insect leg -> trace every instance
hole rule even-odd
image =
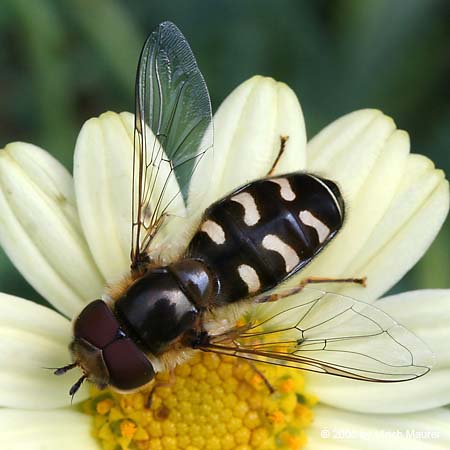
[[[145,406],[148,409],[150,409],[152,404],[153,396],[155,393],[156,389],[160,388],[161,387],[172,387],[175,383],[175,378],[174,369],[169,370],[169,380],[165,381],[155,381],[154,385],[152,387],[150,392],[149,392]]]
[[[281,157],[285,150],[286,143],[289,138],[289,136],[280,136],[280,146],[278,154],[272,166],[267,175],[268,176],[274,175],[273,174],[273,173]]]
[[[365,287],[367,279],[366,277],[360,278],[337,278],[315,277],[307,277],[300,282],[298,286],[286,290],[280,293],[275,293],[259,297],[256,301],[258,303],[277,301],[281,299],[289,296],[294,295],[302,291],[306,286],[310,284],[327,283],[351,283],[360,285]]]
[[[299,287],[303,288],[309,284],[326,283],[351,283],[360,285],[366,288],[367,281],[367,277],[357,278],[339,278],[317,277],[307,277],[300,282]]]
[[[254,362],[250,361],[248,361],[250,366],[259,378],[261,378],[264,383],[271,394],[273,394],[275,391],[274,387],[273,387],[269,381],[265,376],[256,366]]]

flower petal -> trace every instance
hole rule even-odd
[[[352,287],[345,288],[345,293],[368,301],[373,300],[392,286],[412,267],[423,254],[439,230],[448,211],[448,184],[442,171],[435,170],[431,161],[421,155],[409,155],[409,137],[404,131],[396,130],[393,120],[374,110],[363,110],[347,115],[333,123],[312,140],[308,145],[308,170],[324,175],[338,182],[347,205],[347,217],[343,228],[335,239],[302,274],[303,278],[309,275],[330,277],[368,276],[368,288]],[[330,286],[328,290],[337,291],[336,286]]]
[[[14,408],[37,409],[54,408],[69,405],[71,401],[67,391],[80,375],[79,371],[68,372],[64,377],[56,377],[51,370],[44,369],[50,367],[60,367],[70,362],[68,347],[70,340],[71,329],[70,322],[58,313],[38,304],[16,297],[0,293],[0,385],[4,388],[0,389],[0,405]],[[80,401],[87,398],[87,390],[81,389],[73,400]]]
[[[361,412],[378,413],[398,413],[418,411],[450,404],[450,349],[448,345],[450,338],[450,290],[423,290],[410,292],[384,298],[376,302],[376,306],[386,312],[397,321],[412,331],[427,344],[433,350],[436,360],[431,372],[418,379],[402,383],[385,384],[357,382],[349,380],[315,375],[309,376],[310,386],[314,393],[318,395],[322,402],[337,407]]]
[[[356,449],[393,450],[409,450],[448,449],[450,445],[450,410],[442,408],[419,413],[398,415],[365,415],[346,412],[324,406],[320,406],[314,409],[315,419],[312,425],[308,430],[308,444],[306,449],[323,450]]]
[[[49,411],[28,411],[9,409],[2,409],[0,413],[0,448],[7,450],[57,450],[61,449],[68,450],[100,450],[100,446],[90,433],[92,418],[87,415],[72,410],[64,409]]]
[[[109,281],[118,279],[129,268],[131,240],[131,195],[134,115],[127,113],[117,114],[110,111],[97,118],[90,119],[83,125],[77,140],[74,158],[74,178],[77,201],[81,223],[90,248],[97,264],[105,278]]]
[[[271,78],[256,76],[239,85],[223,102],[214,116],[214,167],[212,173],[206,164],[204,170],[200,165],[194,177],[193,184],[207,185],[208,198],[204,200],[206,205],[225,195],[230,191],[252,180],[266,176],[277,158],[281,144],[281,136],[288,137],[284,151],[277,164],[275,173],[290,172],[305,169],[305,156],[306,135],[302,111],[294,93],[287,85],[277,82]],[[211,181],[211,173],[215,179]]]
[[[346,269],[346,273],[365,275],[368,279],[368,291],[362,293],[362,299],[370,299],[377,298],[388,290],[408,272],[424,254],[441,228],[449,209],[449,185],[443,172],[435,169],[431,161],[420,155],[411,155],[403,175],[403,179],[388,209],[372,233],[360,252]],[[347,294],[353,296],[354,287]]]
[[[82,307],[85,302],[100,295],[103,283],[82,234],[75,205],[72,179],[63,166],[42,149],[27,143],[12,143],[0,152],[0,241],[6,253],[32,286],[58,309],[66,315],[71,316]]]

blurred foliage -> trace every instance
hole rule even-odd
[[[144,38],[155,25],[167,19],[176,23],[188,38],[207,81],[215,109],[235,86],[255,73],[270,75],[289,84],[300,96],[310,137],[333,119],[352,110],[367,107],[379,108],[394,117],[399,127],[410,131],[414,151],[427,155],[450,174],[450,4],[444,0],[342,0],[330,1],[286,0],[280,1],[260,0],[246,1],[220,0],[210,1],[154,0],[128,2],[117,0],[39,0],[3,0],[0,4],[0,146],[14,140],[28,141],[44,147],[70,168],[73,148],[78,130],[85,120],[106,110],[132,110],[136,61]],[[426,256],[396,289],[427,287],[449,287],[449,223]],[[0,290],[35,299],[39,297],[12,267],[4,254],[0,254]]]

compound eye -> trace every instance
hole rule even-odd
[[[109,383],[117,389],[125,391],[135,389],[143,386],[153,379],[155,374],[152,364],[141,350],[134,344],[132,340],[128,338],[124,338],[113,342],[103,350],[103,356],[109,372],[110,378]]]
[[[111,311],[106,304],[106,303],[101,300],[95,300],[87,305],[82,311],[76,320],[74,326],[74,334],[76,338],[82,338],[99,349],[103,348],[115,338],[119,329],[119,324]]]

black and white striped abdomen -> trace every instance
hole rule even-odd
[[[224,304],[257,294],[272,288],[303,267],[329,242],[342,226],[344,214],[344,204],[338,188],[333,182],[308,173],[295,173],[286,175],[257,180],[238,189],[210,206],[205,212],[201,225],[189,245],[186,257],[202,260],[217,278],[219,283],[219,291],[216,304]]]

